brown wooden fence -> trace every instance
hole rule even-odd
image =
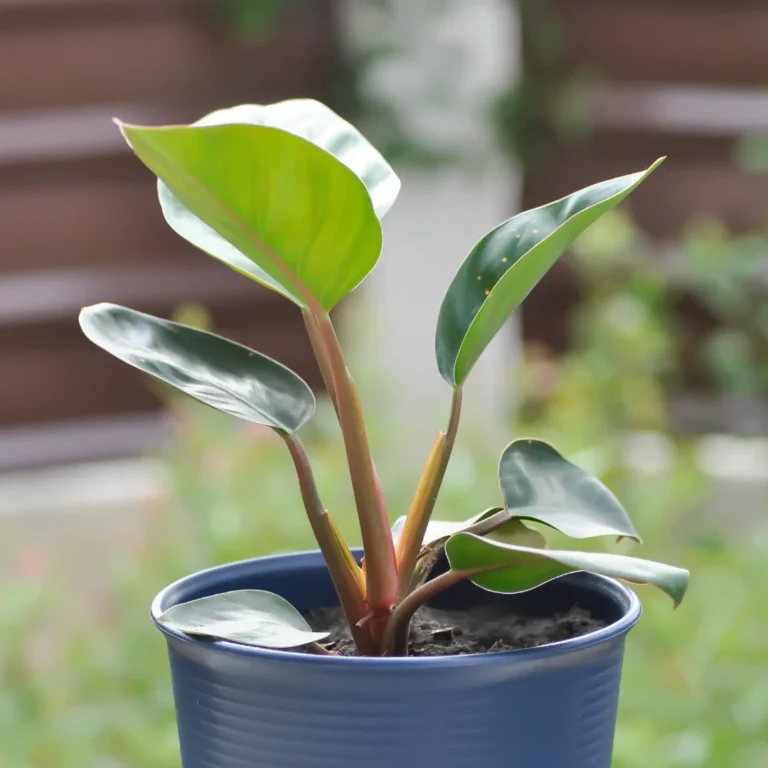
[[[0,467],[133,450],[145,441],[141,415],[157,407],[142,378],[85,341],[75,321],[81,305],[101,300],[121,303],[168,316],[180,302],[199,300],[212,311],[217,327],[289,364],[316,383],[317,376],[302,333],[300,315],[287,304],[193,249],[169,230],[161,218],[150,174],[131,156],[110,117],[150,123],[189,122],[212,109],[246,101],[266,102],[299,95],[322,96],[336,65],[336,32],[330,0],[305,4],[275,29],[269,40],[255,46],[234,42],[212,19],[209,3],[189,0],[0,0],[0,385]]]
[[[562,72],[583,71],[594,85],[588,111],[592,128],[589,138],[571,143],[555,140],[551,154],[525,182],[525,205],[539,205],[592,182],[641,169],[663,154],[670,158],[651,181],[633,194],[629,206],[635,219],[650,233],[660,238],[674,236],[692,216],[719,218],[736,232],[763,226],[768,220],[768,177],[744,173],[734,162],[734,145],[740,135],[768,132],[768,4],[762,0],[553,0],[545,4],[559,28],[563,49]],[[559,350],[568,344],[563,308],[576,301],[576,290],[565,261],[552,272],[526,302],[525,332]],[[526,29],[528,70],[540,69],[529,42],[536,29]],[[530,25],[542,16],[532,13]]]

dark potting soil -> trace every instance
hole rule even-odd
[[[593,617],[589,611],[576,606],[566,612],[549,617],[537,618],[511,613],[501,605],[488,604],[465,610],[448,610],[425,607],[421,608],[412,619],[409,644],[409,656],[443,656],[498,652],[538,646],[579,636],[606,627],[606,622]],[[355,655],[355,649],[347,623],[340,608],[317,609],[305,617],[315,631],[331,631],[331,637],[322,644],[341,655]]]

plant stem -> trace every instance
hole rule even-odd
[[[445,432],[439,433],[416,489],[398,545],[398,597],[402,601],[408,593],[424,538],[450,459],[458,429],[462,402],[462,389],[456,386],[453,391],[448,427]]]
[[[420,606],[446,589],[467,577],[468,573],[450,570],[420,586],[406,596],[395,608],[386,626],[382,639],[382,650],[387,655],[406,655],[409,629],[411,619]]]
[[[397,598],[397,566],[388,517],[373,463],[357,390],[345,363],[335,330],[328,315],[313,317],[317,325],[320,356],[332,376],[337,405],[359,520],[365,554],[366,600],[369,610],[370,629],[374,639],[380,634]]]
[[[304,309],[302,313],[308,335],[326,390],[333,405],[335,411],[340,422],[340,416],[335,385],[329,359],[323,347],[322,339],[316,318],[311,311]]]
[[[309,460],[303,445],[297,436],[281,431],[277,431],[285,442],[292,456],[297,473],[301,494],[311,527],[326,563],[359,652],[363,655],[371,655],[375,649],[368,629],[358,624],[368,615],[363,590],[362,575],[350,552],[321,502]]]

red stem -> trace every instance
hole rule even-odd
[[[369,626],[374,639],[380,634],[397,598],[397,568],[389,521],[373,464],[357,390],[344,361],[342,352],[330,317],[314,317],[318,327],[320,347],[332,376],[339,416],[353,488],[365,553],[366,599],[369,610]]]
[[[406,596],[397,606],[390,617],[385,629],[382,639],[382,649],[385,655],[406,655],[409,629],[411,619],[419,607],[446,589],[472,574],[467,572],[449,570],[425,583]]]

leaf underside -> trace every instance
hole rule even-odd
[[[345,120],[324,104],[312,99],[301,98],[288,100],[266,105],[246,104],[214,111],[192,124],[202,126],[233,124],[261,125],[282,130],[306,140],[331,154],[350,169],[364,184],[372,201],[377,216],[381,219],[389,210],[397,198],[400,188],[400,180],[382,155],[352,124]]]

